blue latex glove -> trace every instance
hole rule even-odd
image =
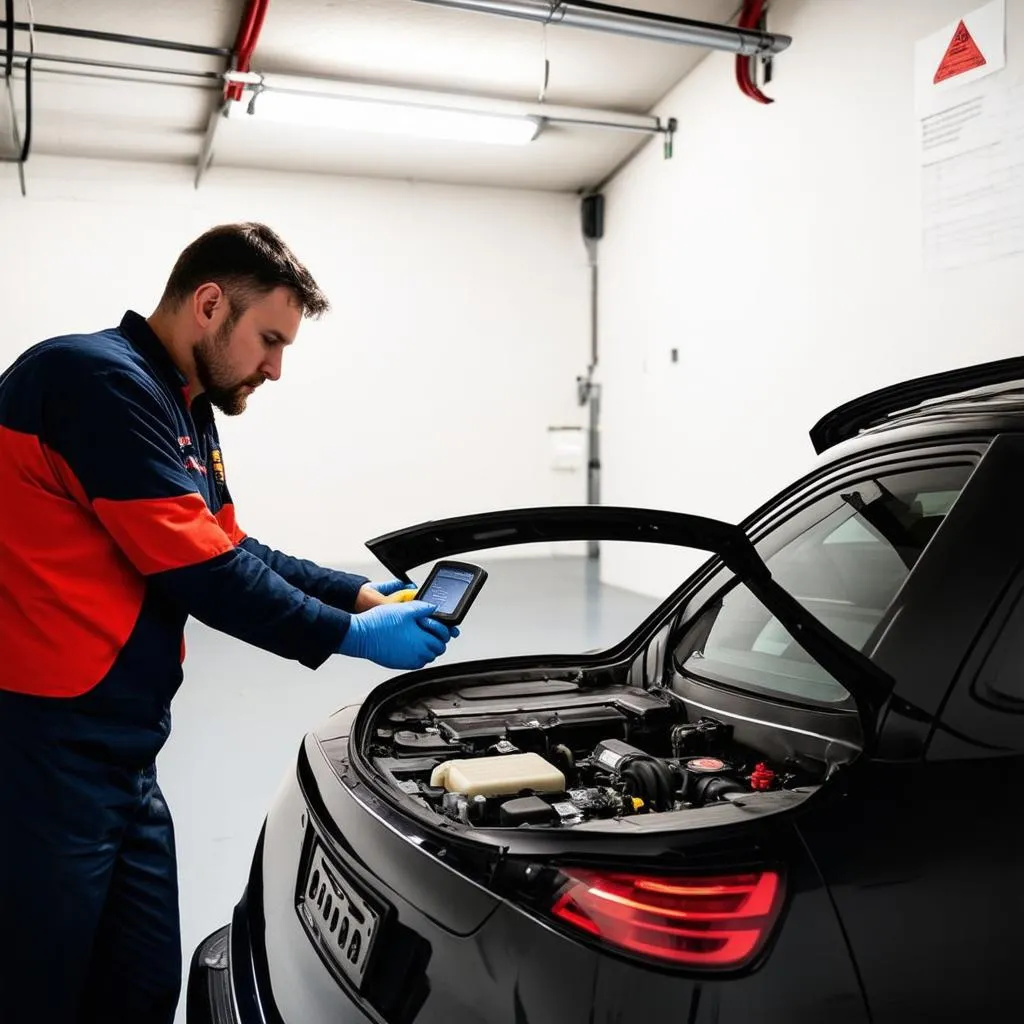
[[[407,583],[397,580],[367,584],[371,589],[385,596],[390,596],[404,592],[403,601],[410,601],[415,599],[415,594],[418,588],[415,583]],[[449,627],[451,639],[457,638],[460,634],[458,627]]]
[[[352,615],[348,631],[338,649],[338,653],[370,660],[385,667],[397,669],[418,669],[428,664],[443,653],[452,634],[445,625],[429,617],[436,609],[435,605],[420,601],[410,601],[404,603],[379,605],[364,612]]]

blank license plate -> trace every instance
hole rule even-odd
[[[357,989],[363,981],[373,948],[380,919],[378,914],[358,892],[352,884],[326,856],[319,843],[315,843],[306,870],[299,909],[308,929],[319,943],[322,950]]]

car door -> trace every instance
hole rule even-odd
[[[1024,471],[1024,437],[1008,434],[994,439],[899,594],[889,625],[872,650],[872,658],[893,675],[896,684],[872,757],[849,772],[844,799],[805,816],[799,828],[828,886],[849,941],[875,1024],[982,1019],[1014,1020],[1024,1018],[1024,991],[1017,982],[1020,916],[1024,908],[1024,827],[1019,809],[1024,770],[1024,534],[1021,524],[1021,475]]]

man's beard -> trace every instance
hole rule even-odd
[[[215,334],[206,336],[193,347],[193,354],[198,379],[210,403],[227,415],[234,416],[242,413],[246,407],[248,396],[245,388],[258,386],[266,378],[260,373],[240,381],[233,378],[226,359],[226,353],[234,323],[226,322]]]

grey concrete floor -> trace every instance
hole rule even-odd
[[[303,734],[341,706],[357,702],[373,687],[393,673],[366,662],[338,656],[313,672],[192,622],[186,632],[185,682],[175,701],[172,735],[158,762],[159,779],[176,820],[183,947],[186,967],[196,944],[227,921],[241,893],[264,814],[285,774],[291,771]],[[599,584],[596,564],[581,558],[498,560],[485,564],[491,576],[456,639],[438,664],[495,656],[532,653],[572,653],[605,646],[623,637],[658,604],[655,599]],[[351,571],[383,578],[368,567],[348,566]],[[184,1022],[184,997],[176,1020]]]

